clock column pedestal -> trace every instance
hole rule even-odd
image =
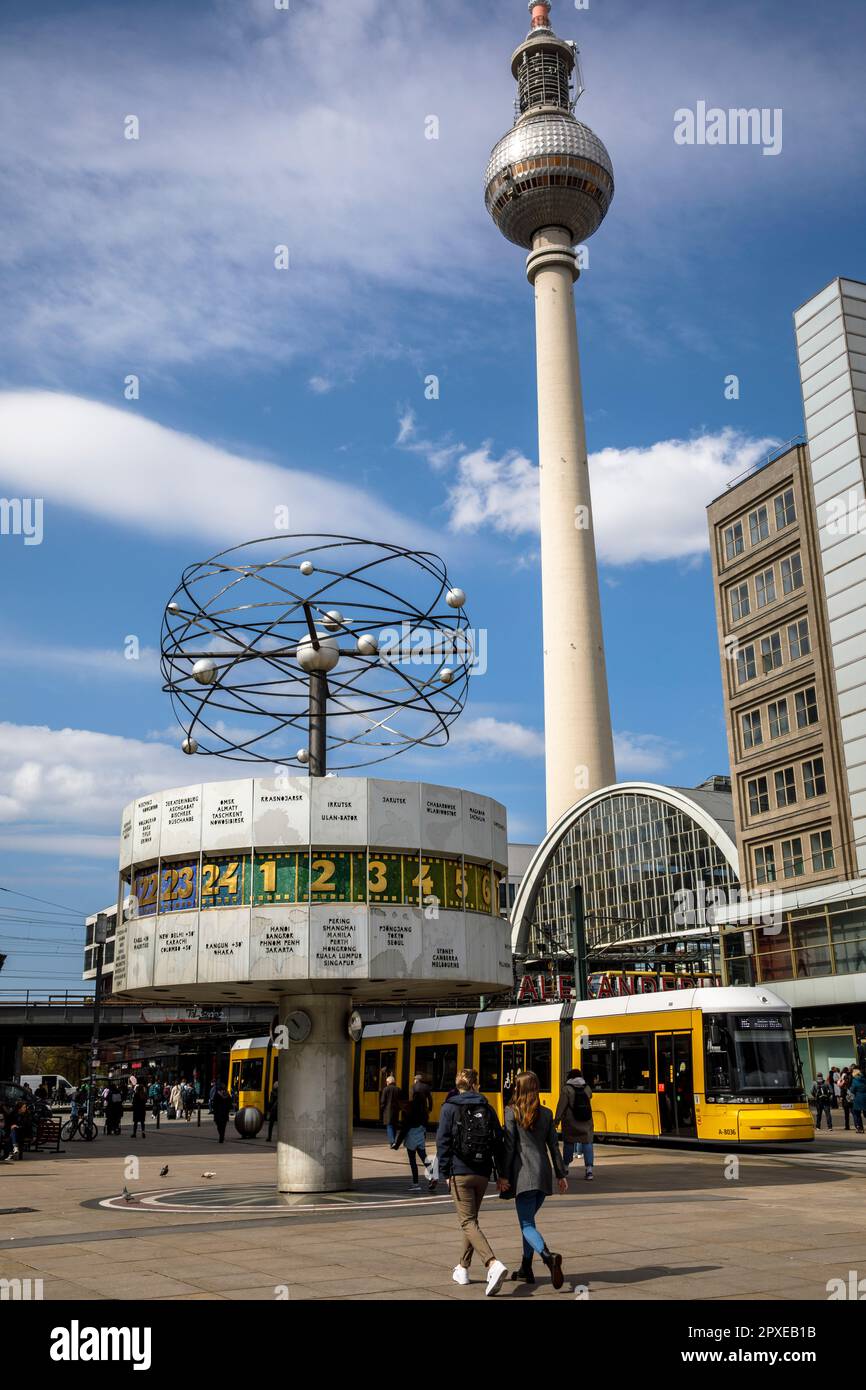
[[[313,1021],[309,1036],[302,1042],[291,1041],[291,1027],[287,1046],[279,1052],[278,1087],[278,1189],[286,1193],[347,1191],[352,1185],[352,1046],[346,1027],[351,1004],[347,995],[283,995],[279,1008],[280,1024],[286,1026],[292,1015],[302,1011]]]

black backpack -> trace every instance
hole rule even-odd
[[[459,1105],[454,1147],[456,1155],[466,1164],[471,1167],[492,1165],[496,1136],[496,1123],[494,1113],[486,1099],[482,1098],[475,1102]]]
[[[586,1087],[569,1086],[568,1088],[571,1093],[570,1107],[573,1117],[579,1122],[592,1121],[592,1112],[590,1100],[586,1093]]]

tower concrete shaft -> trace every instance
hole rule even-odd
[[[535,290],[537,351],[547,807],[548,827],[582,796],[616,781],[603,642],[573,293],[578,271],[573,247],[593,235],[607,214],[614,192],[613,166],[600,137],[574,116],[574,107],[583,90],[576,45],[557,36],[550,25],[551,0],[529,0],[532,28],[512,56],[511,68],[518,87],[517,114],[513,127],[493,146],[485,177],[485,203],[492,218],[506,239],[529,250],[526,273]]]
[[[568,229],[549,227],[535,233],[526,271],[535,293],[539,449],[547,819],[549,828],[580,796],[616,781],[602,626],[573,291],[579,272]]]

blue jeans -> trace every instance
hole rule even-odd
[[[516,1209],[521,1228],[524,1258],[530,1261],[534,1253],[541,1254],[546,1248],[544,1239],[536,1228],[535,1217],[545,1200],[545,1194],[537,1189],[520,1193],[516,1197]]]
[[[594,1162],[594,1150],[592,1142],[586,1143],[575,1143],[568,1141],[563,1141],[563,1159],[566,1166],[570,1165],[574,1156],[575,1151],[579,1151],[584,1160],[585,1168],[592,1169]]]
[[[386,1127],[387,1136],[389,1144],[393,1144],[396,1136],[396,1126],[392,1123],[388,1123]]]

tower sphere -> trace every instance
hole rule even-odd
[[[512,71],[518,83],[518,115],[514,126],[493,148],[485,175],[485,202],[489,213],[506,239],[531,250],[534,235],[546,227],[565,227],[575,244],[583,242],[595,232],[608,211],[615,189],[611,159],[602,141],[573,115],[573,106],[582,89],[578,83],[572,98],[572,83],[577,62],[575,46],[559,38],[549,26],[549,5],[531,4],[533,29],[512,57]]]

